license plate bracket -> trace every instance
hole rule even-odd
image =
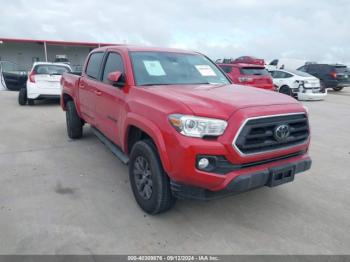
[[[272,187],[278,186],[282,184],[284,184],[290,182],[294,180],[295,172],[295,165],[294,165],[283,166],[285,167],[271,168],[270,171],[270,176],[268,181],[267,186]]]

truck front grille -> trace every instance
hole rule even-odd
[[[245,155],[256,154],[265,152],[278,150],[295,146],[305,143],[308,139],[309,135],[309,126],[307,116],[303,113],[298,114],[280,115],[276,116],[253,118],[247,120],[241,129],[238,135],[234,140],[233,145],[241,154]]]

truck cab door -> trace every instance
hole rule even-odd
[[[102,62],[104,56],[104,52],[95,52],[90,55],[87,63],[85,72],[83,74],[78,84],[78,88],[80,107],[81,112],[85,120],[92,125],[96,125],[96,104],[95,87],[99,82],[100,71]]]
[[[122,57],[119,53],[113,51],[108,53],[103,64],[101,77],[101,81],[96,87],[96,115],[97,127],[103,134],[117,145],[121,145],[119,133],[119,127],[121,110],[123,106],[124,96],[125,98],[125,93],[123,88],[114,86],[108,79],[108,75],[113,72],[118,71],[122,72],[124,76],[124,65]]]

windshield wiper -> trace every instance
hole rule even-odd
[[[151,83],[147,84],[143,84],[138,86],[150,86],[165,85],[174,85],[176,84],[164,83]]]
[[[213,83],[205,82],[201,82],[197,83],[157,83],[143,84],[138,86],[149,86],[164,85],[204,85],[211,84]]]

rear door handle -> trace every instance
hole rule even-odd
[[[101,96],[102,94],[102,92],[97,90],[94,91],[97,96]]]

